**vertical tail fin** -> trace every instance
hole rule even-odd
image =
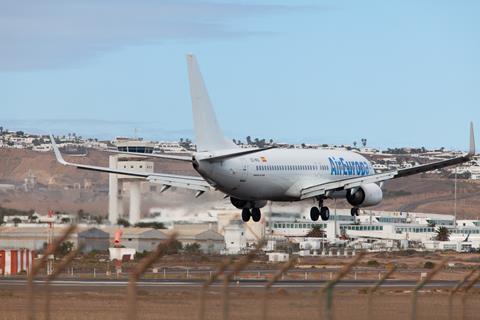
[[[194,126],[196,137],[197,151],[212,151],[217,150],[237,148],[237,146],[231,141],[225,138],[219,126],[207,91],[199,68],[195,56],[192,54],[188,54],[187,59],[191,98],[192,102],[192,106]]]

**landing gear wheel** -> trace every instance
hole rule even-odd
[[[259,208],[252,208],[251,212],[252,220],[255,222],[259,222],[261,218],[261,212]]]
[[[354,216],[359,216],[359,208],[355,207],[351,208],[351,216],[356,217]]]
[[[318,220],[320,215],[320,211],[318,207],[312,207],[310,211],[310,217],[312,221],[316,221]]]
[[[325,221],[329,220],[330,215],[329,208],[327,207],[321,207],[320,211],[320,215],[323,221]]]
[[[243,208],[242,211],[242,219],[244,222],[248,222],[250,220],[251,214],[250,209],[246,208]]]

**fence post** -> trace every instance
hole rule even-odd
[[[480,277],[480,271],[466,287],[465,286],[464,292],[462,296],[461,303],[461,308],[462,312],[461,317],[462,320],[465,318],[465,305],[469,290],[479,281]]]
[[[367,319],[372,319],[372,308],[373,295],[382,284],[394,273],[396,269],[396,265],[393,265],[390,270],[383,275],[374,285],[374,286],[370,288],[368,297],[367,312]]]
[[[50,319],[50,305],[51,297],[50,292],[51,294],[50,285],[53,280],[54,281],[57,276],[68,266],[78,253],[82,250],[83,246],[81,243],[78,248],[68,253],[60,263],[47,278],[45,285],[45,318],[46,320]]]
[[[455,286],[449,293],[449,307],[448,311],[449,319],[450,320],[453,318],[453,296],[468,280],[478,269],[480,267],[475,267],[477,268],[472,269],[463,279],[458,282]],[[463,309],[462,312],[463,314]]]
[[[204,319],[205,311],[205,297],[207,288],[223,274],[224,274],[225,270],[232,264],[233,260],[229,258],[220,263],[216,272],[212,274],[212,271],[210,271],[210,276],[204,283],[201,290],[200,295],[199,319],[199,320],[203,320]]]
[[[34,293],[34,279],[37,274],[45,265],[47,261],[48,257],[56,252],[60,244],[68,238],[68,236],[76,230],[76,225],[72,224],[66,229],[64,233],[54,240],[46,249],[43,254],[42,258],[33,262],[31,270],[28,275],[28,305],[29,305],[27,318],[31,320],[35,319]]]
[[[332,305],[333,295],[333,291],[336,284],[349,273],[352,268],[362,259],[366,252],[361,252],[346,265],[336,275],[332,280],[328,282],[324,288],[321,291],[322,294],[326,294],[326,300],[324,306],[324,313],[325,319],[329,320],[333,318]]]
[[[411,311],[411,320],[415,320],[416,319],[416,315],[417,295],[419,290],[424,287],[424,285],[432,279],[435,274],[436,274],[442,269],[449,259],[450,258],[446,257],[429,273],[428,273],[426,277],[419,281],[419,283],[417,284],[412,292]]]
[[[254,258],[263,247],[265,243],[264,239],[260,239],[254,249],[252,250],[245,256],[233,265],[233,269],[230,273],[225,276],[223,286],[223,320],[229,320],[229,284],[232,279],[242,270],[251,263]]]
[[[128,309],[126,314],[128,320],[133,320],[137,318],[137,307],[136,303],[137,298],[136,285],[141,276],[157,259],[165,254],[171,244],[176,238],[176,234],[174,232],[168,239],[160,243],[152,253],[142,259],[132,272],[130,275],[130,277],[127,289],[127,302]]]
[[[265,320],[267,319],[267,306],[268,294],[269,290],[273,284],[279,280],[288,270],[294,266],[296,262],[296,258],[292,258],[283,265],[281,269],[277,271],[277,272],[267,283],[265,287],[262,312],[262,319]]]

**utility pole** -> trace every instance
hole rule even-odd
[[[336,198],[334,198],[334,238],[336,242],[337,236],[337,219],[336,202]]]
[[[458,226],[457,225],[457,171],[458,167],[455,167],[454,184],[454,227]]]
[[[48,210],[48,223],[47,242],[47,246],[48,246],[52,245],[54,238],[54,214],[53,210]],[[54,253],[51,254],[51,255],[47,257],[46,270],[47,275],[51,275],[53,273]]]

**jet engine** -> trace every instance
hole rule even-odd
[[[240,209],[247,208],[251,209],[252,208],[260,208],[264,207],[267,203],[267,201],[265,200],[260,200],[252,201],[244,200],[232,197],[230,197],[231,202],[236,208]]]
[[[350,204],[355,207],[364,207],[373,206],[378,204],[382,201],[383,197],[383,193],[381,189],[377,184],[373,183],[362,185],[360,187],[354,188],[347,190],[346,198],[349,203]]]

